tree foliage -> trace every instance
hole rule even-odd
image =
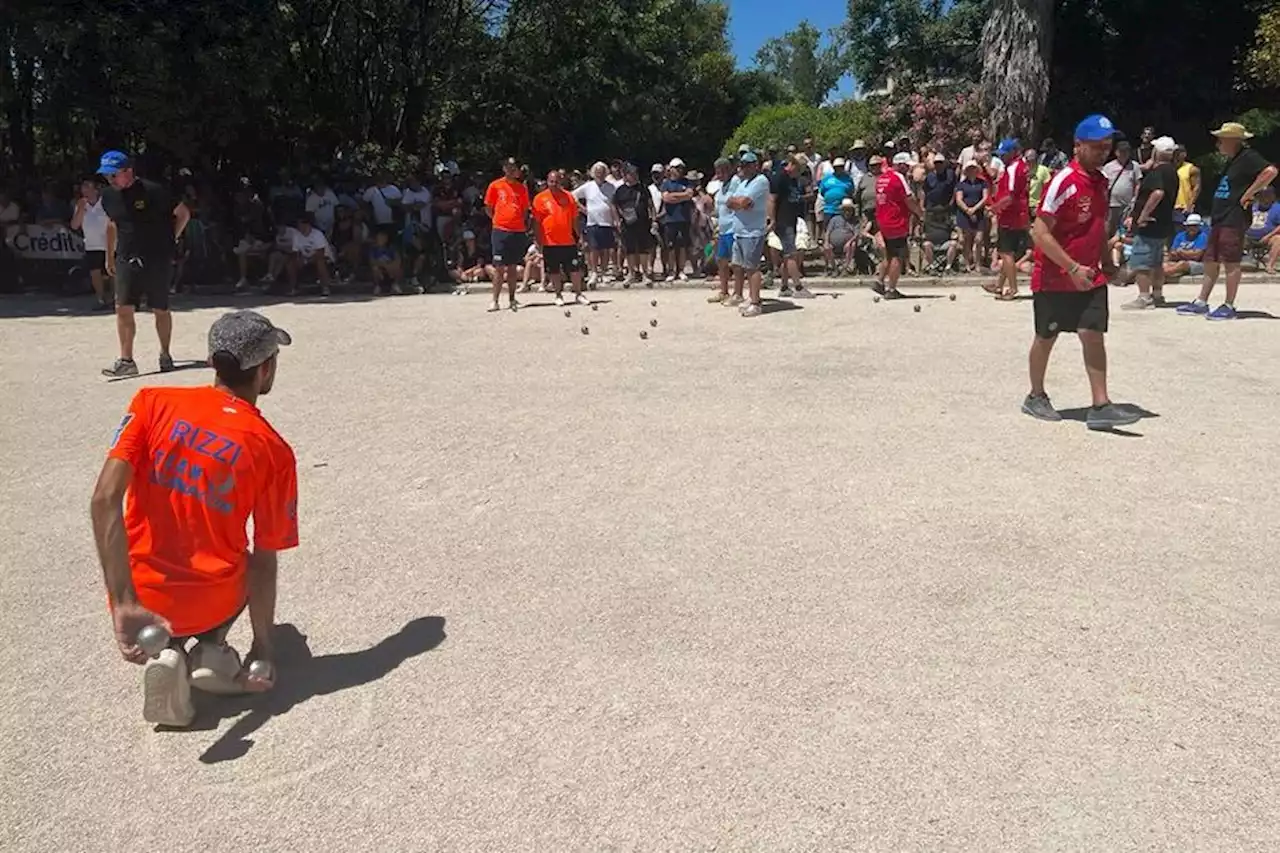
[[[757,67],[777,80],[795,102],[814,107],[821,105],[847,69],[842,30],[832,31],[824,45],[822,32],[805,20],[793,30],[767,41],[758,51],[755,57]]]
[[[871,102],[848,100],[834,105],[815,107],[802,104],[777,105],[760,107],[752,111],[730,137],[724,148],[724,153],[732,153],[740,145],[745,143],[759,150],[782,149],[788,144],[799,144],[804,138],[812,138],[817,148],[825,151],[833,147],[839,150],[847,150],[857,138],[871,140],[878,134],[877,109]]]
[[[0,170],[83,169],[91,154],[105,146],[124,146],[169,163],[251,167],[330,162],[333,158],[447,155],[488,161],[511,152],[541,167],[614,155],[646,158],[710,156],[753,106],[786,96],[772,79],[737,71],[726,40],[727,9],[717,0],[213,0],[49,0],[4,4],[0,13]]]
[[[1275,89],[1280,88],[1280,5],[1276,5],[1262,13],[1258,22],[1252,45],[1245,60],[1245,70],[1249,82],[1257,86]]]
[[[848,0],[848,17],[845,26],[849,67],[863,90],[879,88],[892,79],[896,85],[911,85],[923,82],[963,83],[977,80],[983,61],[979,44],[990,0]]]

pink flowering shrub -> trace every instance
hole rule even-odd
[[[908,136],[916,149],[927,147],[954,156],[967,144],[972,130],[981,128],[983,124],[977,87],[958,90],[941,87],[928,87],[921,91],[897,91],[881,99],[879,118],[886,139]]]

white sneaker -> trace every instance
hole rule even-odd
[[[496,312],[500,311],[499,301],[495,299],[492,301],[490,306],[488,310],[490,312]]]
[[[578,292],[575,296],[574,300],[576,304],[586,306],[591,304],[591,300],[584,293]]]
[[[248,287],[249,283],[246,278],[242,277],[235,283],[235,291],[242,291]]]
[[[564,299],[560,294],[555,297],[554,303],[556,307],[563,307],[565,303]]]
[[[155,658],[148,661],[144,669],[144,699],[143,718],[149,723],[173,727],[186,727],[193,721],[195,712],[191,697],[187,660],[184,653],[173,648],[166,648]]]
[[[676,280],[676,276],[672,273],[668,273],[665,278],[664,281],[668,283],[674,282]]]
[[[198,642],[189,654],[190,682],[192,687],[207,693],[223,695],[235,695],[245,692],[237,680],[241,667],[241,660],[235,649],[228,645]]]
[[[683,272],[678,275],[678,280],[681,282],[688,282],[690,279],[689,275]]]

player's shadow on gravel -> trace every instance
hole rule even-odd
[[[212,764],[244,757],[255,742],[249,737],[272,718],[284,714],[313,697],[331,694],[380,679],[409,659],[434,649],[445,640],[445,619],[439,615],[413,619],[397,632],[369,648],[355,652],[313,656],[305,636],[292,624],[279,624],[275,630],[278,681],[271,691],[264,694],[226,698],[212,697],[196,693],[197,700],[207,700],[207,707],[200,707],[195,724],[186,730],[208,731],[216,729],[223,719],[238,717],[229,729],[199,757],[202,763]]]
[[[131,376],[109,377],[105,380],[112,383],[117,382],[133,380],[176,372],[194,369],[207,369],[209,366],[206,360],[176,360],[173,371],[162,371],[158,369],[151,371],[140,372]]]
[[[766,314],[779,313],[796,310],[803,310],[802,306],[793,302],[783,300],[774,298],[762,298],[761,305],[761,314]]]
[[[1064,420],[1074,421],[1087,424],[1089,406],[1069,409],[1062,409],[1058,411]],[[1138,413],[1143,420],[1157,418],[1161,416],[1157,413],[1146,409],[1135,404],[1115,403],[1117,408]],[[1122,428],[1118,428],[1110,430],[1098,431],[1104,434],[1110,434],[1125,437],[1144,437],[1143,434]]]

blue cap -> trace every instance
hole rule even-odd
[[[1112,139],[1117,133],[1115,126],[1107,117],[1100,114],[1093,114],[1085,118],[1077,125],[1074,135],[1076,140],[1090,142]]]
[[[124,169],[132,167],[132,161],[128,154],[117,150],[110,150],[101,155],[99,169],[98,167],[97,174],[108,176],[113,175]]]
[[[752,151],[746,151],[740,155],[739,160],[742,163],[758,163],[758,156]]]
[[[1021,147],[1020,142],[1017,138],[1005,138],[999,144],[996,151],[997,155],[1003,157],[1016,151]]]

